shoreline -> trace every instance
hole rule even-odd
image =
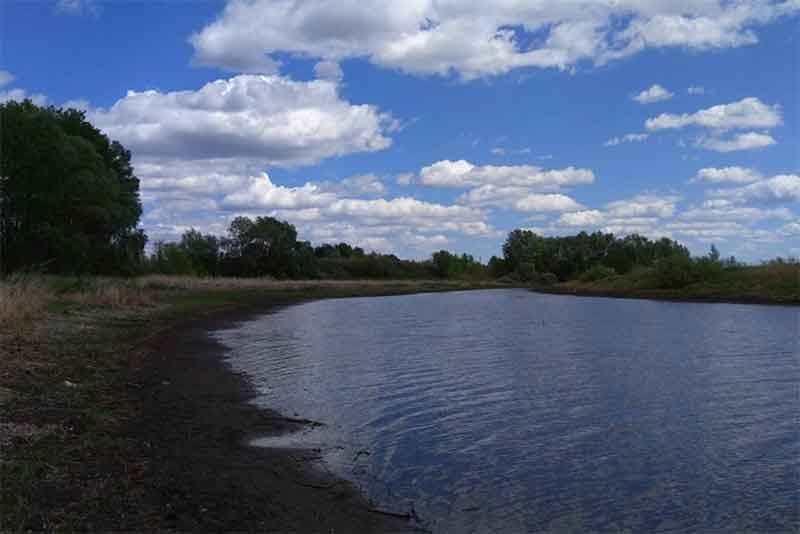
[[[173,289],[148,290],[151,302],[122,308],[68,298],[52,303],[42,318],[15,329],[0,329],[0,437],[1,501],[0,531],[85,530],[112,531],[202,531],[421,532],[401,510],[377,510],[354,485],[322,469],[319,450],[296,448],[270,449],[248,445],[248,438],[299,431],[314,422],[297,419],[251,403],[257,393],[247,377],[233,370],[226,360],[227,348],[210,336],[212,331],[237,324],[283,306],[321,299],[405,295],[438,292],[498,289],[526,289],[546,294],[711,302],[707,299],[666,298],[662,295],[573,291],[574,287],[538,289],[519,285],[385,282],[333,284],[307,282],[261,288]],[[797,303],[766,302],[790,307]]]
[[[246,441],[255,435],[277,435],[303,429],[314,422],[289,417],[251,403],[257,393],[247,377],[234,371],[226,361],[227,348],[210,336],[213,330],[232,326],[282,306],[321,299],[383,296],[484,289],[503,289],[515,286],[494,284],[411,283],[323,284],[309,282],[269,288],[155,290],[150,293],[151,303],[119,308],[67,299],[51,303],[42,320],[32,320],[14,329],[0,329],[0,346],[5,354],[0,363],[0,472],[2,478],[0,531],[186,531],[421,532],[404,510],[379,510],[351,483],[323,470],[319,450],[296,448],[274,449],[251,446]]]
[[[156,362],[150,380],[142,425],[142,438],[155,444],[155,463],[151,478],[162,495],[185,496],[180,499],[166,499],[163,504],[169,509],[165,528],[178,531],[221,530],[328,532],[332,531],[385,532],[413,532],[407,521],[375,512],[371,503],[349,482],[321,469],[319,451],[299,448],[273,449],[248,445],[247,440],[254,436],[274,436],[301,430],[314,423],[288,417],[273,410],[258,407],[250,402],[257,394],[247,377],[232,370],[225,360],[228,349],[211,337],[212,331],[232,326],[282,307],[310,300],[298,298],[267,302],[245,309],[236,309],[189,321],[163,336],[154,344]]]
[[[800,306],[800,300],[786,300],[760,295],[721,295],[717,294],[687,293],[677,290],[635,290],[598,288],[575,286],[555,287],[534,287],[529,289],[535,293],[567,296],[646,300],[681,303],[733,304],[796,307]]]

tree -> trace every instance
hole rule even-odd
[[[522,263],[536,263],[537,249],[540,240],[539,236],[528,230],[523,230],[517,229],[510,232],[502,248],[505,261],[510,272],[516,271]]]
[[[219,273],[219,262],[220,244],[218,238],[210,234],[204,235],[193,228],[183,234],[179,245],[183,250],[190,260],[196,274],[202,276],[217,276]]]
[[[292,225],[271,217],[258,217],[254,220],[244,217],[236,217],[229,226],[229,237],[224,243],[226,249],[223,259],[223,269],[226,274],[238,276],[261,276],[292,277],[297,270],[295,263],[301,256],[304,263],[303,271],[308,272],[309,255],[313,260],[314,252],[310,246],[298,245],[296,228]]]
[[[130,154],[121,144],[111,141],[87,121],[83,112],[71,109],[41,108],[27,100],[23,102],[10,101],[0,105],[2,136],[0,140],[0,274],[32,269],[55,273],[76,273],[134,274],[143,267],[145,235],[136,227],[142,212],[139,196],[139,184],[130,161]]]

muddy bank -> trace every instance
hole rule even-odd
[[[305,424],[248,403],[256,394],[245,377],[233,372],[224,361],[225,348],[209,336],[210,331],[225,327],[292,301],[265,302],[246,311],[231,311],[185,322],[160,336],[154,343],[151,364],[142,377],[143,415],[137,430],[138,437],[151,448],[151,471],[149,475],[153,504],[163,509],[164,528],[182,531],[261,531],[336,532],[410,532],[408,521],[379,513],[348,483],[324,471],[319,464],[319,451],[290,449],[280,450],[246,446],[247,439],[257,435],[286,433],[300,429]]]
[[[545,294],[566,295],[586,297],[593,297],[654,300],[676,302],[699,303],[719,303],[765,305],[792,306],[800,306],[800,300],[790,295],[786,297],[754,294],[720,294],[712,292],[684,292],[677,290],[661,290],[617,289],[586,286],[564,285],[532,288],[532,291]]]

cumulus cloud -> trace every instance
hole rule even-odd
[[[214,81],[195,91],[179,91],[164,93],[152,90],[141,92],[131,91],[107,109],[93,110],[89,118],[111,137],[119,140],[140,157],[191,159],[256,158],[264,164],[286,166],[316,163],[328,157],[360,152],[382,150],[392,143],[385,134],[393,122],[390,116],[369,105],[355,105],[340,99],[337,84],[323,80],[300,82],[277,76],[240,75],[227,80]]]
[[[529,194],[515,201],[513,205],[516,210],[524,212],[559,212],[575,210],[579,210],[584,207],[568,196],[561,194]]]
[[[601,225],[606,219],[606,215],[602,212],[598,210],[584,210],[571,213],[566,213],[561,215],[558,221],[559,224],[571,227],[593,227]]]
[[[753,97],[749,97],[733,103],[718,105],[689,114],[680,115],[665,113],[654,118],[646,119],[645,126],[647,130],[652,131],[683,128],[689,126],[697,126],[721,131],[744,128],[771,128],[782,124],[782,117],[780,109],[777,105],[768,105]]]
[[[793,216],[792,212],[787,208],[782,208],[766,209],[754,207],[724,205],[720,206],[712,201],[705,201],[701,207],[692,208],[680,213],[679,218],[687,220],[695,220],[718,221],[722,220],[745,221],[743,222],[773,219],[780,220],[790,220]]]
[[[261,179],[252,178],[248,187],[224,196],[224,204],[233,208],[301,208],[318,207],[334,201],[336,197],[331,193],[323,192],[317,185],[308,183],[301,187],[286,187],[274,185],[267,173],[263,173]]]
[[[422,168],[419,174],[418,183],[425,186],[454,187],[461,188],[471,186],[491,185],[524,187],[542,190],[556,190],[564,186],[592,184],[596,178],[591,170],[572,167],[554,170],[545,170],[535,166],[528,165],[506,166],[496,166],[492,165],[478,166],[464,160],[442,160]]]
[[[733,188],[721,189],[709,192],[710,195],[738,203],[749,203],[753,202],[768,203],[793,203],[800,202],[800,175],[778,175],[771,178],[761,180],[745,186]]]
[[[668,100],[672,98],[674,94],[658,84],[654,84],[649,88],[640,92],[632,97],[633,100],[641,104],[648,104]]]
[[[19,88],[14,88],[4,91],[0,91],[0,103],[4,103],[10,101],[16,101],[21,102],[27,99],[31,100],[35,104],[42,107],[48,103],[48,99],[45,95],[37,93],[33,94],[28,93],[26,90]],[[0,71],[0,87],[1,87],[10,83],[14,80],[14,76],[7,71]]]
[[[642,142],[648,139],[649,134],[643,133],[631,133],[625,135],[621,137],[614,137],[605,142],[603,146],[616,146],[621,144],[626,143]]]
[[[675,212],[677,203],[681,197],[670,195],[664,196],[644,194],[625,200],[617,201],[606,204],[606,209],[609,214],[614,217],[645,217],[649,216],[658,217],[671,217]]]
[[[757,181],[761,178],[760,174],[756,171],[752,169],[735,166],[721,168],[703,168],[698,171],[696,175],[691,181],[693,183],[746,183]]]
[[[230,0],[219,18],[190,37],[195,62],[240,72],[275,72],[281,52],[332,61],[363,56],[376,65],[424,75],[457,75],[466,80],[502,74],[523,67],[570,69],[582,62],[602,64],[652,48],[677,47],[700,50],[735,47],[757,43],[756,28],[800,9],[795,0],[774,2],[767,0],[731,3],[723,0],[685,1],[656,1],[626,0],[605,3],[592,0],[538,3],[495,0],[458,2],[441,2],[433,0],[410,0],[403,2],[380,0],[334,2],[283,0]]]
[[[381,195],[385,194],[387,190],[385,185],[373,173],[351,176],[338,181],[323,182],[322,187],[327,190],[340,194],[349,195]]]
[[[25,100],[31,100],[36,106],[45,106],[48,102],[47,96],[39,93],[31,94],[22,89],[13,89],[8,91],[0,91],[0,103],[11,101],[16,101],[21,102]]]
[[[696,145],[697,147],[724,153],[736,151],[759,149],[776,144],[775,140],[771,135],[755,132],[739,133],[731,138],[709,137],[702,137],[697,140]]]

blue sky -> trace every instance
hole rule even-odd
[[[598,230],[677,238],[700,255],[714,242],[723,254],[754,261],[778,255],[800,255],[800,172],[798,126],[798,0],[644,0],[549,2],[410,0],[406,2],[255,0],[187,2],[101,2],[82,0],[11,2],[0,4],[0,100],[31,98],[41,103],[82,107],[91,121],[132,150],[145,208],[142,224],[152,239],[174,239],[190,227],[221,234],[234,215],[272,215],[295,223],[302,237],[316,243],[342,240],[407,257],[424,257],[441,248],[487,257],[498,253],[506,232],[522,226],[550,236]]]

